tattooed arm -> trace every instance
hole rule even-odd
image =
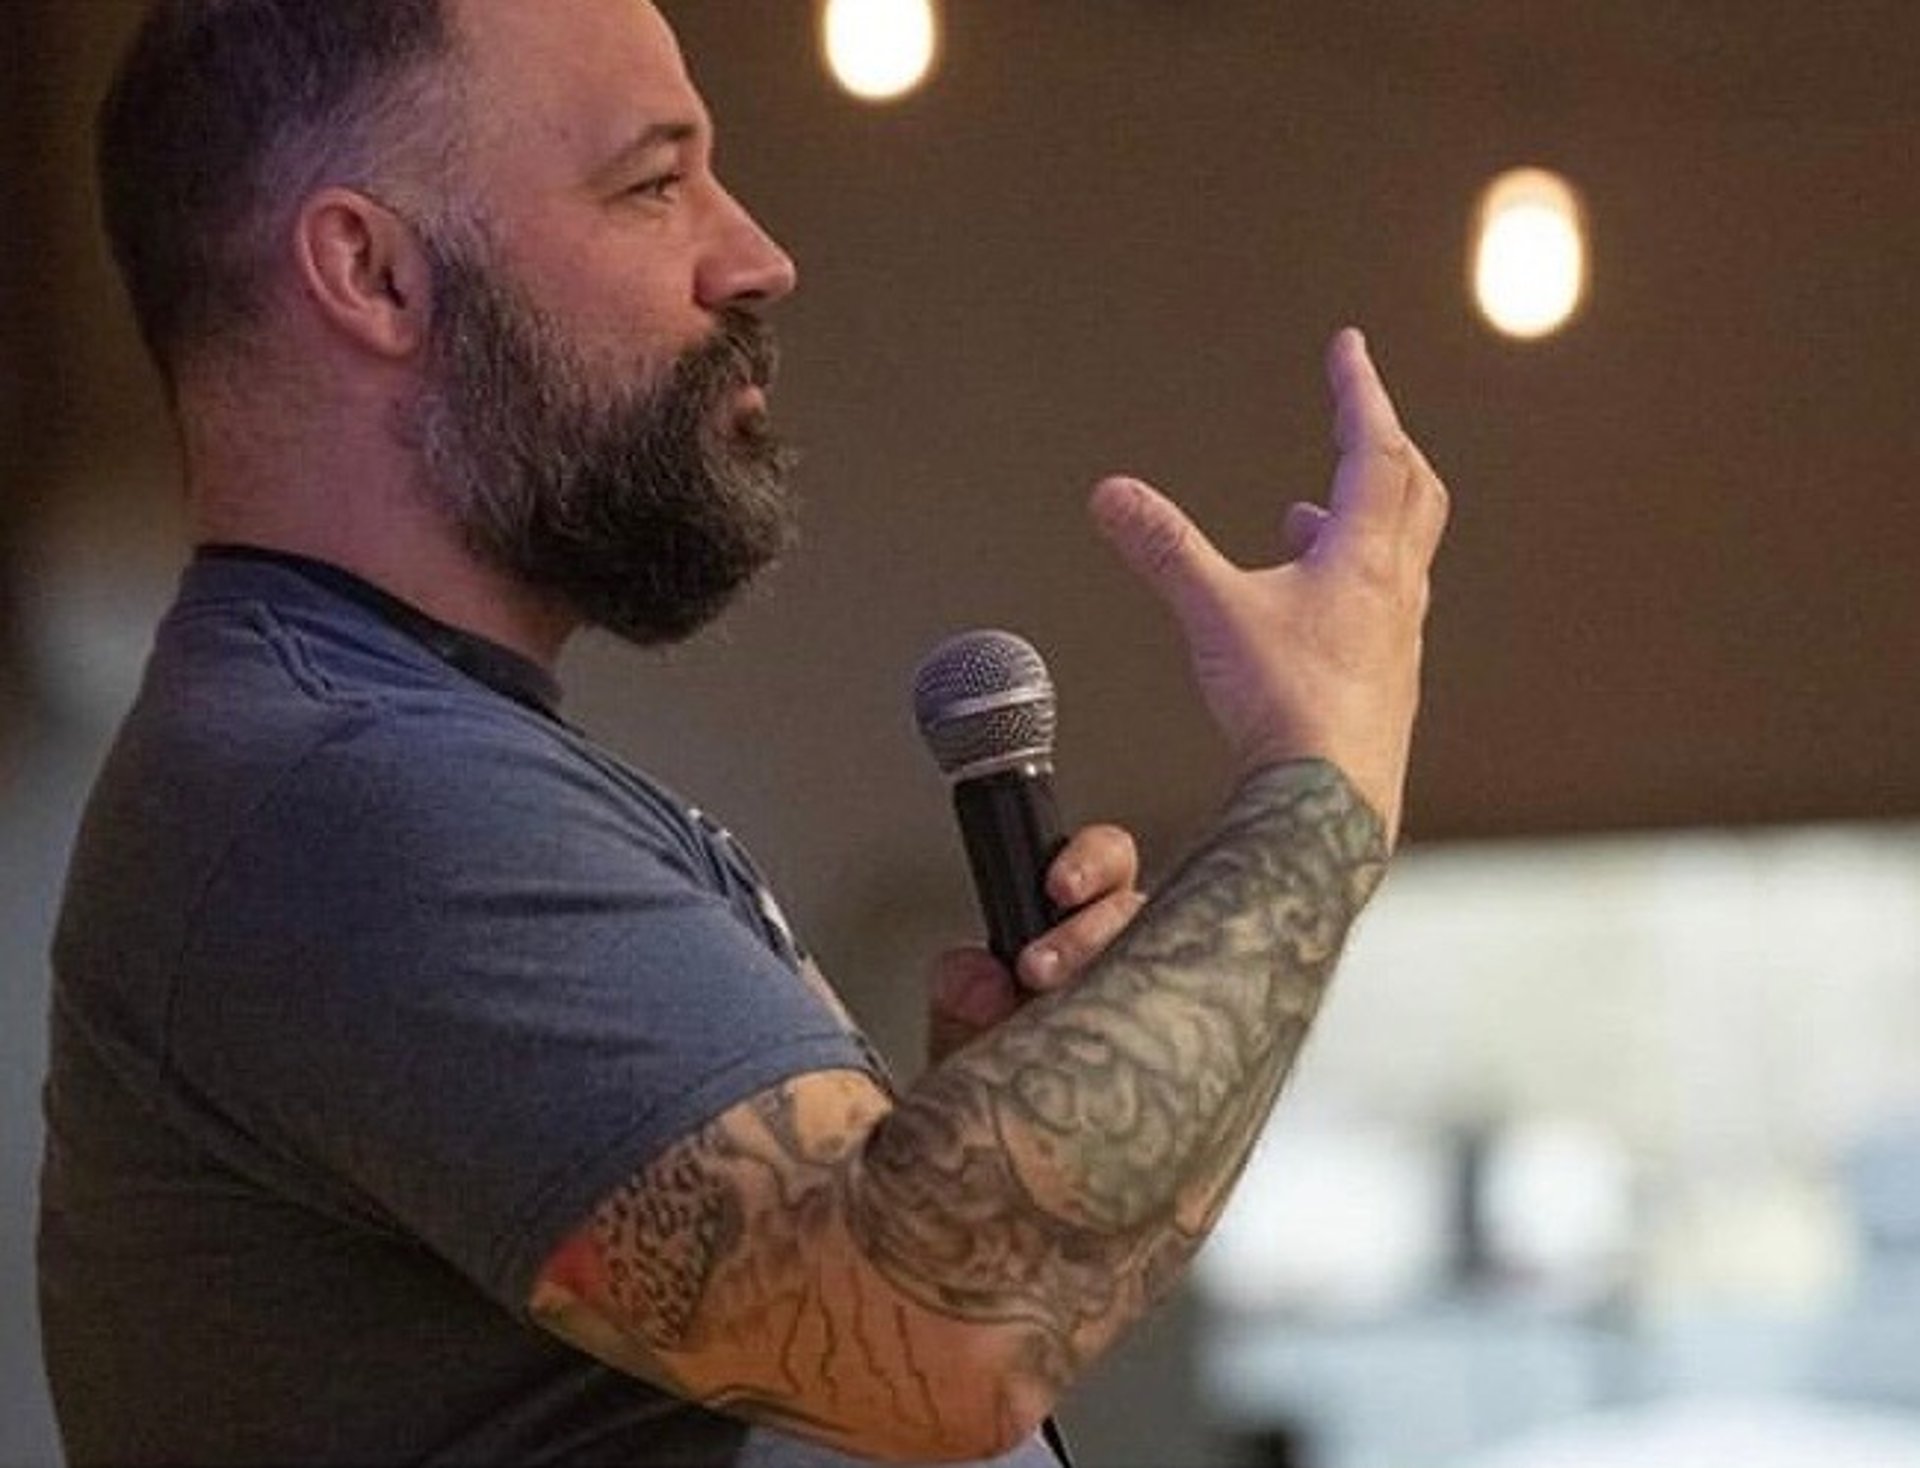
[[[895,1107],[861,1076],[806,1075],[738,1107],[669,1151],[603,1208],[546,1280],[535,1307],[544,1320],[605,1357],[690,1397],[870,1454],[925,1457],[988,1456],[1029,1433],[1072,1379],[1163,1293],[1209,1230],[1303,1039],[1349,921],[1372,888],[1386,857],[1379,823],[1332,766],[1305,762],[1265,771],[1244,784],[1220,828],[1073,989],[1046,996],[933,1071]]]
[[[657,1157],[556,1256],[535,1291],[536,1314],[566,1337],[676,1394],[870,1456],[930,1460],[992,1456],[1027,1436],[1071,1381],[1164,1293],[1211,1227],[1298,1052],[1350,923],[1377,883],[1397,828],[1429,563],[1446,513],[1438,481],[1403,435],[1355,337],[1339,339],[1332,364],[1342,457],[1329,512],[1293,512],[1294,562],[1257,573],[1231,567],[1169,502],[1135,481],[1108,481],[1095,510],[1126,556],[1164,593],[1183,623],[1206,700],[1249,772],[1210,837],[1072,987],[1044,995],[933,1068],[897,1103],[860,1075],[804,1075],[735,1108]]]

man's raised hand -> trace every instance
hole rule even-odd
[[[1172,501],[1138,479],[1114,476],[1098,484],[1091,503],[1097,521],[1125,559],[1170,607],[1182,627],[1197,683],[1243,774],[1284,761],[1318,757],[1336,764],[1379,815],[1390,845],[1398,834],[1413,722],[1418,707],[1422,630],[1429,597],[1429,571],[1449,514],[1446,488],[1402,427],[1358,330],[1336,334],[1326,355],[1338,459],[1327,507],[1296,503],[1284,515],[1282,562],[1247,570],[1228,560]]]

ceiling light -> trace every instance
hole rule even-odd
[[[1473,261],[1473,287],[1480,310],[1492,326],[1503,333],[1520,339],[1539,339],[1563,328],[1579,310],[1588,286],[1588,248],[1584,212],[1572,186],[1559,175],[1541,168],[1513,169],[1495,180],[1483,194],[1478,211]]]
[[[821,15],[821,42],[831,72],[845,91],[862,100],[879,102],[899,99],[919,87],[931,73],[939,46],[939,20],[932,0],[827,0]]]

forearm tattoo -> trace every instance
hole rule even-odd
[[[1380,822],[1333,766],[1316,762],[1273,767],[1246,782],[1214,832],[1076,987],[1044,998],[928,1075],[875,1132],[854,1214],[863,1240],[897,1285],[933,1307],[975,1319],[1019,1320],[1035,1329],[1035,1364],[1060,1385],[1117,1330],[1166,1290],[1213,1224],[1299,1051],[1351,922],[1383,874],[1386,852]]]
[[[780,1088],[671,1148],[596,1216],[593,1232],[623,1324],[622,1355],[644,1368],[671,1357],[713,1363],[717,1376],[684,1384],[710,1404],[829,1438],[804,1380],[867,1381],[902,1423],[938,1418],[937,1364],[917,1352],[908,1304],[948,1320],[1009,1327],[1019,1374],[1054,1394],[1170,1287],[1215,1220],[1298,1053],[1350,924],[1379,881],[1387,857],[1381,823],[1334,766],[1312,761],[1269,768],[1246,781],[1209,837],[1074,987],[1041,998],[931,1071],[895,1104],[860,1077],[797,1110],[794,1087]],[[810,1262],[815,1244],[839,1229],[898,1292],[884,1300],[854,1272],[825,1279]]]

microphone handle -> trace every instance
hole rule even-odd
[[[1064,844],[1048,766],[1031,762],[997,773],[958,781],[952,788],[953,801],[987,932],[989,950],[1011,970],[1023,947],[1058,923],[1065,913],[1048,898],[1045,888],[1047,869]]]

